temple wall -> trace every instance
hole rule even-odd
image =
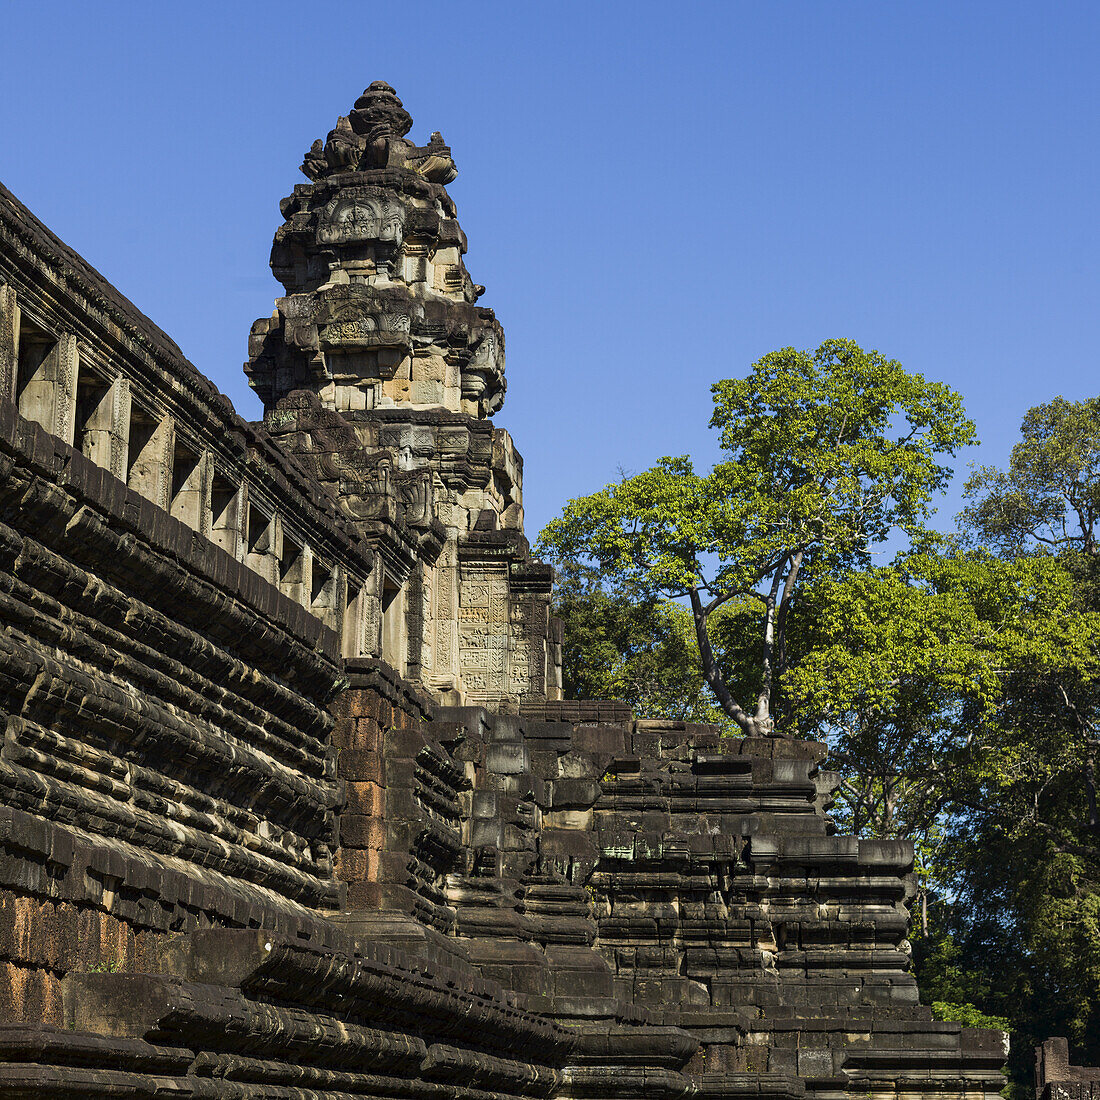
[[[268,583],[241,584],[243,572],[225,551],[162,512],[158,521],[134,492],[6,405],[0,406],[0,610],[7,628],[0,640],[0,716],[5,724],[0,766],[5,856],[1,895],[12,934],[5,947],[8,1019],[36,1014],[58,1023],[57,981],[74,965],[127,968],[158,936],[215,925],[296,929],[315,923],[314,909],[338,907],[343,889],[332,868],[336,809],[340,802],[327,706],[338,685],[339,637]]]
[[[4,193],[0,304],[7,388],[0,401],[0,722],[0,1091],[12,1096],[277,1096],[548,1097],[558,1092],[575,1040],[557,1024],[528,1010],[521,996],[482,976],[461,945],[445,943],[454,919],[440,885],[459,857],[464,768],[423,732],[433,703],[376,657],[384,633],[383,562],[419,545],[402,514],[389,516],[386,538],[368,548],[307,469],[244,421],[117,292],[92,294],[98,276],[75,259],[58,260],[58,244]],[[161,473],[130,477],[129,446],[145,432],[113,404],[107,445],[80,435],[80,363],[99,362],[107,392],[125,391],[155,418],[147,437],[167,436]],[[264,502],[275,549],[219,523],[219,485],[232,483],[242,509]],[[41,359],[21,335],[29,316],[69,357],[20,405]],[[293,561],[279,550],[293,539]]]
[[[536,706],[522,716],[528,745],[555,749],[555,757],[532,751],[532,766],[548,780],[539,843],[542,866],[585,888],[596,930],[591,943],[610,969],[608,995],[644,1014],[651,1025],[676,1028],[695,1038],[698,1047],[684,1068],[701,1094],[728,1096],[748,1088],[772,1095],[907,1095],[993,1098],[1003,1086],[1001,1066],[1008,1051],[1004,1034],[936,1021],[920,1000],[909,962],[907,901],[913,896],[911,844],[838,836],[827,813],[837,778],[821,768],[825,746],[784,739],[721,737],[716,727],[661,720],[634,721],[583,703]]]
[[[907,902],[914,896],[910,842],[838,836],[827,813],[838,777],[822,769],[825,745],[785,739],[721,737],[715,728],[661,720],[637,722],[626,732],[605,731],[605,745],[614,752],[600,781],[601,795],[594,805],[594,829],[601,851],[591,877],[601,952],[613,967],[617,994],[648,1010],[655,1021],[684,1028],[698,1038],[701,1047],[689,1067],[705,1087],[721,1089],[721,1075],[748,1073],[804,1079],[810,1091],[828,1091],[840,1079],[853,1092],[899,1088],[898,1070],[905,1067],[908,1086],[928,1095],[997,1094],[1004,1083],[999,1070],[1007,1050],[1002,1034],[932,1020],[931,1010],[921,1004],[909,963]]]
[[[549,612],[551,569],[533,560],[522,527],[522,461],[507,433],[488,422],[441,409],[344,412],[324,408],[319,398],[305,389],[284,396],[264,418],[272,438],[330,492],[338,494],[364,541],[376,551],[383,590],[380,653],[398,672],[444,702],[491,706],[510,710],[561,697],[560,642]]]
[[[0,186],[0,394],[17,413],[68,445],[98,471],[94,476],[110,475],[137,496],[125,502],[145,530],[163,513],[227,552],[231,589],[242,587],[260,591],[265,580],[300,607],[299,619],[318,618],[341,636],[340,650],[351,656],[377,654],[378,641],[370,628],[379,620],[381,595],[374,556],[333,500],[295,460],[275,445],[267,431],[238,417],[228,400],[185,359],[172,341]]]

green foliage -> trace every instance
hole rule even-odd
[[[787,620],[801,585],[868,562],[869,548],[898,528],[913,533],[926,516],[930,497],[944,485],[951,471],[939,460],[974,440],[974,428],[951,389],[905,372],[899,363],[837,339],[809,353],[786,348],[758,360],[747,379],[716,382],[711,426],[719,429],[724,457],[708,474],[698,474],[688,456],[663,458],[652,468],[569,504],[541,533],[537,550],[546,560],[598,570],[604,589],[643,602],[686,597],[690,604],[703,675],[718,704],[747,733],[771,732],[785,656]],[[734,696],[710,637],[711,617],[732,600],[755,609],[758,663],[755,698]]]
[[[117,959],[109,959],[102,962],[90,965],[87,969],[87,973],[113,973],[120,972],[123,968],[123,964],[121,960]]]
[[[1100,397],[1073,403],[1059,396],[1052,401],[1028,410],[1021,427],[1022,440],[1013,447],[1008,470],[980,466],[967,481],[964,491],[971,502],[960,518],[973,536],[1001,552],[1014,556],[1037,544],[1055,548],[1074,548],[1093,555],[1097,550],[1096,527],[1100,514]]]
[[[1004,658],[995,666],[996,688],[982,710],[963,709],[962,721],[973,720],[976,730],[968,758],[950,775],[946,841],[939,855],[941,876],[950,883],[951,901],[941,906],[970,975],[981,975],[973,996],[940,996],[945,1000],[967,1000],[1010,1020],[1014,1038],[1010,1062],[1018,1093],[1024,1093],[1033,1045],[1053,1035],[1067,1035],[1076,1062],[1100,1063],[1100,824],[1096,803],[1097,720],[1100,715],[1100,556],[1094,535],[1100,500],[1100,398],[1074,403],[1059,397],[1027,413],[1007,471],[981,467],[967,482],[968,506],[960,517],[971,544],[985,545],[1002,556],[995,569],[1024,567],[1047,584],[1021,590],[1020,602],[1029,614],[1004,630]],[[917,967],[923,983],[934,986],[936,978]]]
[[[717,703],[746,732],[778,732],[826,739],[841,780],[835,816],[845,830],[914,841],[918,882],[913,957],[923,996],[940,1018],[1012,1030],[1013,1095],[1024,1095],[1033,1045],[1054,1034],[1067,1035],[1076,1061],[1100,1065],[1100,814],[1097,807],[1100,703],[1100,401],[1054,400],[1027,413],[1007,471],[981,467],[967,482],[962,537],[938,538],[921,531],[929,500],[949,474],[941,459],[974,437],[955,395],[852,345],[835,341],[810,354],[787,349],[761,359],[747,379],[716,384],[713,425],[722,432],[723,462],[701,475],[686,457],[664,459],[651,469],[575,502],[544,533],[539,548],[558,563],[582,563],[595,578],[577,617],[599,625],[585,642],[589,659],[603,643],[618,681],[655,713],[702,714]],[[869,548],[899,528],[916,544],[888,566],[872,567]]]
[[[1008,1018],[983,1013],[972,1004],[935,1001],[931,1005],[934,1018],[938,1020],[958,1022],[967,1027],[1007,1030],[1009,1026]]]
[[[990,998],[991,978],[966,957],[957,937],[958,929],[952,925],[953,907],[941,897],[933,895],[930,905],[930,928],[928,934],[915,939],[913,946],[914,965],[918,974],[922,998],[926,1004],[940,1003],[965,1004]]]
[[[635,601],[622,594],[608,594],[591,576],[574,569],[566,573],[556,586],[554,612],[563,622],[563,689],[567,698],[592,699],[620,699],[628,703],[639,717],[665,717],[679,720],[729,725],[729,719],[716,707],[703,679],[691,616],[683,606],[666,600]]]
[[[1053,1034],[1066,1034],[1084,1059],[1100,1057],[1100,937],[1096,931],[1100,853],[1090,783],[1100,667],[1100,605],[1092,578],[1097,564],[1078,553],[1036,553],[999,559],[983,551],[960,552],[949,545],[904,556],[893,565],[814,584],[802,603],[795,664],[788,676],[791,710],[800,730],[828,738],[832,762],[843,774],[837,815],[843,825],[872,835],[905,836],[915,841],[922,905],[931,897],[928,940],[915,928],[921,996],[1008,1020],[1014,1033],[1013,1068],[1017,1083],[1025,1080],[1032,1046]]]
[[[833,340],[811,353],[788,348],[769,354],[755,364],[747,379],[720,381],[713,386],[715,408],[710,425],[720,429],[722,447],[731,460],[714,468],[716,511],[711,523],[731,561],[731,572],[721,578],[734,585],[755,584],[772,562],[798,546],[832,571],[839,563],[866,562],[869,546],[884,540],[895,527],[912,533],[927,516],[929,499],[946,485],[952,471],[939,460],[975,440],[974,425],[965,417],[959,396],[945,386],[904,371],[901,364],[874,351],[865,352],[852,341]]]
[[[1077,606],[1074,576],[1060,560],[1048,556],[1001,560],[981,551],[962,553],[948,547],[938,552],[917,552],[901,555],[893,565],[821,580],[806,593],[802,609],[804,654],[790,679],[790,692],[800,700],[802,720],[825,722],[852,708],[876,709],[884,713],[914,706],[913,691],[919,686],[931,711],[948,697],[969,699],[985,714],[998,703],[1004,670],[1027,661],[1039,667],[1083,668],[1092,664],[1098,630],[1090,615]]]
[[[997,961],[1038,919],[1000,900],[983,933],[996,936],[997,950],[979,951],[974,920],[987,903],[1006,864],[1022,871],[1022,856],[1037,833],[1053,829],[1064,844],[1079,845],[1081,835],[1066,827],[1072,788],[1079,790],[1086,745],[1061,692],[1078,693],[1094,676],[1100,644],[1100,618],[1082,598],[1081,577],[1073,562],[1043,554],[1003,560],[981,551],[959,552],[948,544],[903,556],[890,567],[863,571],[813,585],[803,600],[793,645],[798,652],[787,681],[794,725],[831,743],[831,765],[842,773],[835,816],[842,827],[866,835],[906,837],[914,841],[918,879],[914,934],[919,948],[925,927],[942,951],[918,952],[922,996],[945,1003],[974,1005],[983,1013],[1011,1018],[1017,1033],[1038,1034],[1038,1003],[1028,989],[1006,995]],[[955,939],[942,940],[944,915],[952,908],[962,916]],[[938,892],[955,898],[953,906],[934,905],[927,920],[924,909]],[[1065,1033],[1082,1035],[1087,1028],[1080,1013],[1075,1021],[1066,1016]],[[1080,968],[1084,941],[1077,936],[1068,954]],[[1002,838],[1002,859],[989,860],[993,833]],[[979,886],[974,867],[989,875]],[[949,964],[952,951],[966,959]]]
[[[1077,1062],[1095,1065],[1100,1058],[1100,937],[1097,926],[1099,900],[1096,877],[1079,858],[1060,850],[1035,831],[1022,830],[1012,838],[1007,828],[985,815],[976,814],[963,825],[950,846],[949,859],[957,891],[946,914],[959,948],[959,957],[976,980],[969,998],[984,1011],[1007,1017],[1013,1034],[1010,1066],[1017,1082],[1027,1081],[1033,1047],[1052,1035],[1068,1036]],[[935,986],[918,966],[918,978],[935,993]]]
[[[792,646],[796,650],[787,679],[792,731],[828,738],[834,764],[846,772],[841,795],[850,805],[853,827],[880,835],[924,836],[957,792],[960,769],[1006,766],[1012,736],[1005,737],[1007,672],[1027,667],[1034,676],[1058,672],[1080,678],[1093,667],[1100,636],[1100,617],[1078,606],[1073,575],[1060,561],[1048,556],[1000,560],[983,553],[925,553],[903,555],[894,565],[819,581],[805,593]],[[1059,766],[1047,743],[1045,768]]]

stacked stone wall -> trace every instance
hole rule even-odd
[[[0,716],[5,728],[0,760],[2,859],[0,863],[0,975],[3,1018],[60,1021],[59,982],[71,968],[132,969],[164,935],[210,926],[267,927],[294,931],[317,923],[313,909],[339,906],[342,888],[331,865],[336,810],[341,798],[329,736],[328,702],[338,683],[338,638],[270,585],[240,582],[245,572],[225,551],[164,514],[150,517],[148,502],[8,406],[0,405],[0,608],[6,628],[0,640]]]
[[[547,1097],[559,1093],[575,1039],[555,1022],[530,1010],[524,997],[482,976],[462,946],[446,938],[455,920],[441,885],[460,858],[465,769],[429,731],[433,703],[377,659],[342,659],[340,638],[323,617],[32,419],[9,400],[0,402],[0,716],[0,1090],[11,1096],[304,1096],[395,1095],[433,1100]],[[285,488],[287,511],[315,508]]]
[[[377,654],[381,575],[374,552],[366,547],[332,495],[260,426],[238,417],[227,399],[184,358],[175,344],[90,266],[44,226],[0,184],[0,397],[13,411],[71,447],[83,479],[104,482],[103,492],[133,491],[126,504],[142,531],[154,531],[173,518],[189,529],[196,547],[211,543],[227,552],[218,564],[226,588],[270,601],[269,585],[298,606],[298,625],[319,620],[338,634],[338,651],[353,656]],[[388,541],[403,539],[400,522]]]
[[[721,737],[715,727],[641,720],[628,729],[605,727],[601,737],[609,754],[593,810],[599,857],[590,879],[599,934],[596,945],[614,970],[616,991],[661,1023],[685,1029],[700,1042],[689,1068],[701,1090],[718,1096],[738,1091],[747,1083],[776,1095],[913,1092],[946,1097],[999,1094],[1006,1048],[1003,1034],[935,1021],[920,999],[909,967],[907,902],[914,894],[910,843],[839,836],[827,812],[838,777],[822,769],[824,745],[783,739]]]

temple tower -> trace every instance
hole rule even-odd
[[[388,83],[373,82],[323,142],[315,141],[300,168],[309,179],[280,203],[284,221],[275,234],[271,268],[286,290],[272,315],[254,323],[245,371],[265,406],[265,425],[329,487],[378,554],[379,574],[372,580],[383,613],[364,627],[363,652],[379,652],[396,670],[449,703],[487,704],[514,711],[524,703],[560,699],[560,643],[548,613],[551,570],[532,560],[523,530],[522,461],[507,433],[489,421],[505,399],[504,333],[492,310],[477,303],[485,288],[473,283],[463,261],[467,243],[446,187],[458,171],[439,132],[421,147],[406,138],[413,121]]]

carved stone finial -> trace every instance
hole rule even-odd
[[[333,171],[354,170],[358,165],[362,152],[362,140],[354,133],[347,117],[341,115],[336,126],[329,134],[324,148],[324,152],[328,165]]]
[[[311,388],[328,408],[347,411],[384,407],[442,408],[450,413],[484,419],[496,412],[504,398],[504,335],[491,310],[477,304],[485,288],[472,282],[463,260],[467,244],[446,186],[458,174],[450,149],[437,129],[423,146],[404,136],[412,121],[389,84],[377,80],[363,92],[348,115],[341,116],[324,143],[314,142],[301,168],[312,184],[300,187],[279,206],[286,223],[277,231],[271,254],[272,269],[288,291],[275,321],[262,320],[264,337],[250,345],[250,377],[269,409],[294,389]]]
[[[413,121],[392,87],[384,81],[374,81],[355,102],[354,109],[349,116],[352,127],[357,134],[374,136],[382,134],[388,136],[403,137],[411,129]]]
[[[349,116],[342,116],[323,144],[315,143],[304,159],[300,170],[313,182],[329,176],[349,172],[390,169],[410,171],[433,183],[446,184],[455,178],[457,170],[448,147],[438,131],[433,132],[427,146],[418,147],[405,136],[412,127],[413,120],[390,84],[375,80],[358,98]]]

